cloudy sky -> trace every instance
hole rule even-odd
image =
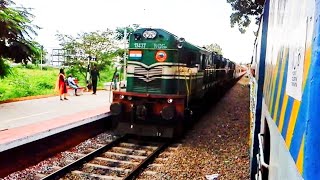
[[[235,62],[249,62],[252,54],[254,39],[253,31],[258,28],[254,25],[245,34],[241,34],[236,28],[231,28],[229,17],[231,13],[231,6],[224,0],[163,0],[159,1],[147,0],[90,0],[92,1],[76,0],[13,0],[15,4],[34,9],[30,12],[35,16],[33,23],[43,28],[38,31],[38,35],[35,39],[44,45],[45,49],[50,53],[52,48],[58,48],[59,46],[55,36],[58,32],[65,34],[75,35],[80,32],[86,32],[99,30],[103,30],[107,28],[112,29],[133,24],[139,24],[143,27],[152,27],[165,29],[180,37],[184,37],[188,41],[194,44],[201,46],[213,43],[219,44],[222,48],[224,56]]]

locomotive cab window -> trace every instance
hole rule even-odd
[[[205,69],[206,65],[206,55],[205,54],[201,54],[200,59],[200,69],[198,70],[202,70]]]
[[[186,52],[188,53],[182,53],[182,58],[181,56],[180,61],[182,61],[182,63],[186,63],[187,65],[188,66],[195,67],[195,66],[197,63],[197,55],[195,53],[191,52]]]

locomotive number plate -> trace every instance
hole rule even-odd
[[[155,42],[154,47],[156,49],[167,49],[167,48],[166,44],[156,44]]]
[[[137,48],[146,48],[146,43],[134,43],[134,47]]]

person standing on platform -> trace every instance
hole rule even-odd
[[[112,82],[113,80],[113,86],[114,84],[113,89],[117,90],[117,84],[119,80],[119,75],[118,70],[117,68],[113,75]]]
[[[60,99],[62,102],[63,98],[62,100],[62,95],[64,96],[64,100],[69,100],[66,98],[67,92],[67,90],[65,78],[65,74],[63,69],[60,69],[60,74],[59,72],[58,78],[56,84],[56,89],[55,87],[56,91],[60,92],[59,93]]]
[[[92,82],[93,94],[96,95],[97,86],[98,78],[100,78],[100,75],[98,70],[97,69],[96,65],[94,65],[93,68],[92,68],[90,73]]]

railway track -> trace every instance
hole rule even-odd
[[[73,155],[80,157],[78,159],[68,163],[68,165],[61,167],[55,167],[54,172],[48,175],[39,173],[37,176],[44,180],[53,179],[129,179],[136,179],[142,171],[147,170],[142,177],[150,175],[155,175],[157,172],[149,170],[162,165],[158,163],[152,164],[156,157],[158,162],[165,158],[157,158],[161,152],[170,146],[172,142],[166,139],[162,140],[138,139],[134,137],[122,136],[113,141],[112,141],[105,145],[98,145],[99,149],[89,149],[87,154],[77,153]]]

